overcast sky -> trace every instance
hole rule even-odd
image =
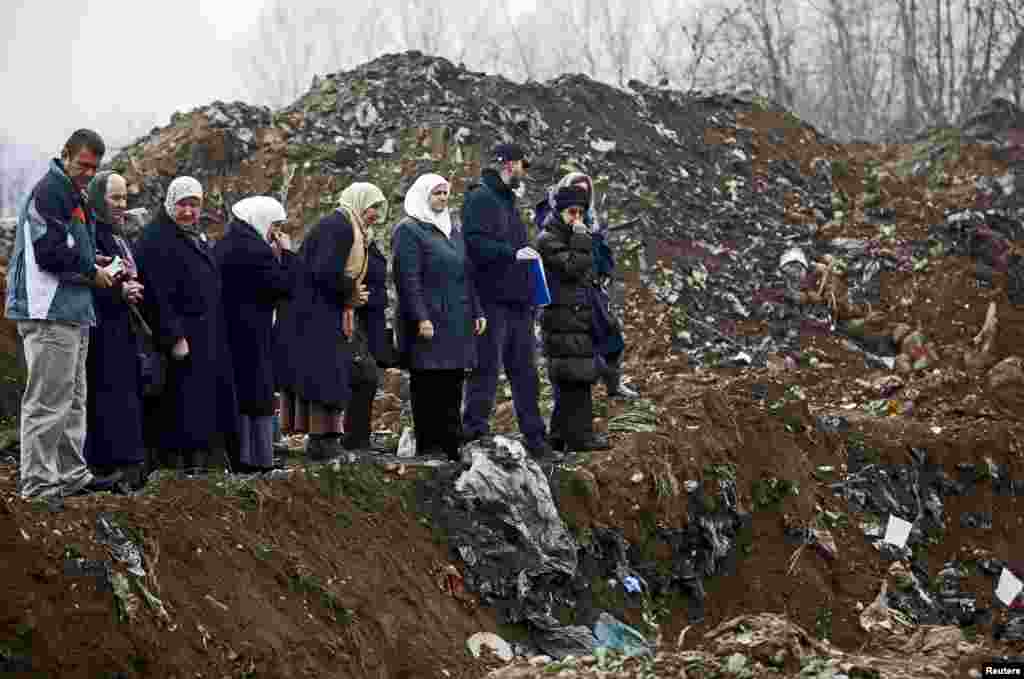
[[[232,72],[231,38],[244,32],[254,21],[264,0],[132,0],[124,3],[107,0],[0,0],[0,36],[4,48],[0,81],[3,103],[0,113],[0,134],[53,154],[77,127],[94,127],[104,138],[118,138],[133,130],[126,122],[135,121],[141,134],[154,125],[165,126],[174,110],[186,110],[217,100],[244,99],[238,78]],[[533,0],[516,0],[524,6],[533,6]]]

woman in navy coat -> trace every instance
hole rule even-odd
[[[273,468],[274,375],[271,354],[271,342],[275,305],[291,295],[299,268],[297,257],[291,251],[290,237],[274,228],[288,220],[283,206],[273,197],[255,196],[236,202],[231,210],[235,218],[225,236],[215,247],[214,252],[221,270],[227,333],[233,364],[239,411],[239,472],[264,472]]]
[[[328,459],[344,452],[340,441],[342,425],[341,411],[348,407],[353,392],[350,384],[355,309],[367,304],[368,292],[364,282],[368,264],[366,229],[387,215],[387,202],[379,188],[369,183],[353,183],[341,193],[338,209],[319,221],[307,234],[299,251],[303,272],[292,301],[280,308],[274,350],[274,366],[277,385],[282,394],[282,430],[309,433],[307,456],[314,460]]]
[[[96,237],[97,255],[120,258],[126,267],[114,287],[92,290],[98,323],[91,329],[87,362],[87,434],[85,446],[85,459],[97,473],[105,475],[119,470],[131,486],[137,488],[144,484],[143,467],[145,455],[142,433],[142,397],[138,359],[138,341],[132,318],[132,307],[142,301],[142,285],[138,283],[134,260],[127,242],[117,234],[124,223],[127,203],[127,186],[122,176],[109,172],[101,172],[94,177],[88,188],[89,204],[96,219]]]
[[[192,177],[177,177],[169,186],[164,206],[145,229],[135,250],[145,294],[145,307],[158,344],[168,355],[167,381],[163,394],[155,403],[155,436],[167,464],[192,469],[205,466],[207,456],[223,441],[232,464],[238,462],[237,409],[231,358],[226,338],[220,270],[199,220],[203,196],[201,184]]]
[[[484,333],[487,325],[475,290],[462,232],[453,227],[448,209],[449,183],[440,175],[428,174],[418,178],[406,195],[404,205],[407,218],[395,231],[402,234],[396,246],[396,281],[398,296],[396,326],[402,363],[409,367],[417,455],[443,454],[457,461],[461,436],[461,404],[465,372],[476,365],[475,336]]]

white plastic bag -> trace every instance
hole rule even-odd
[[[397,455],[402,458],[411,458],[415,456],[416,452],[416,445],[415,434],[411,427],[407,427],[403,429],[398,446]]]

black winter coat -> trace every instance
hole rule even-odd
[[[454,228],[449,239],[434,225],[408,218],[395,230],[398,235],[395,256],[395,275],[398,298],[396,321],[399,350],[404,365],[414,370],[436,370],[469,369],[476,367],[475,319],[483,316],[474,285],[471,266],[466,255],[466,247],[461,232]],[[418,337],[418,323],[423,320],[431,320],[435,335],[429,340]]]
[[[353,301],[355,282],[344,275],[344,267],[354,242],[353,226],[342,212],[335,211],[320,220],[307,234],[298,253],[302,269],[292,300],[279,307],[274,346],[274,371],[278,389],[296,394],[303,399],[338,409],[345,408],[351,395],[350,378],[351,348],[342,333],[342,317],[345,305]]]
[[[541,323],[550,380],[557,382],[593,383],[597,377],[594,355],[595,351],[592,335],[592,319],[591,293],[593,276],[593,243],[590,234],[577,234],[556,215],[539,238],[538,247],[543,262],[552,299],[551,304],[544,308]]]
[[[85,456],[88,463],[95,466],[127,465],[144,462],[145,456],[142,429],[143,410],[138,357],[138,340],[132,323],[129,305],[122,299],[122,285],[105,289],[93,288],[94,306],[98,324],[91,329],[87,363],[87,436],[85,446]],[[103,223],[96,223],[96,244],[98,253],[109,257],[118,256],[127,262],[126,253],[115,239],[113,226]]]
[[[185,234],[162,209],[154,221],[145,227],[135,251],[144,290],[144,308],[158,345],[168,356],[167,385],[157,404],[156,423],[158,445],[167,450],[210,449],[223,434],[229,443],[237,440],[237,409],[231,358],[226,335],[220,271],[210,246]],[[171,348],[182,336],[187,339],[190,353],[182,360],[171,357]]]
[[[482,172],[481,184],[470,187],[461,214],[467,253],[477,271],[487,273],[478,280],[478,291],[482,301],[524,305],[533,305],[535,292],[527,261],[516,261],[516,251],[528,245],[528,231],[515,204],[516,196],[505,184],[498,173],[490,168]]]
[[[272,334],[274,309],[277,304],[291,295],[300,269],[297,257],[289,252],[282,252],[280,262],[276,259],[270,246],[251,225],[236,219],[214,250],[222,275],[227,334],[232,357],[239,412],[254,417],[273,415],[274,409],[274,375],[272,359]]]
[[[364,282],[369,292],[368,304],[356,309],[356,315],[361,327],[367,331],[369,350],[379,365],[389,367],[393,359],[393,351],[390,338],[387,333],[386,310],[388,304],[387,283],[388,267],[387,260],[375,242],[371,242],[368,249],[367,271]]]

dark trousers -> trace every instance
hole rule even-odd
[[[587,441],[593,437],[592,387],[590,383],[568,382],[553,382],[553,390],[557,395],[551,417],[551,438],[564,441],[569,449],[584,447]]]
[[[464,430],[475,435],[487,435],[490,430],[489,421],[494,409],[499,373],[502,365],[510,383],[519,428],[528,446],[536,446],[544,441],[545,425],[539,410],[539,383],[536,366],[536,337],[534,331],[535,308],[526,306],[484,303],[484,314],[487,319],[487,331],[476,339],[478,367],[472,371],[466,383],[465,406],[463,417]]]
[[[344,414],[344,446],[349,449],[369,447],[371,430],[373,405],[378,385],[379,378],[371,381],[361,382],[354,382],[351,386],[352,391],[350,400]]]
[[[462,431],[460,411],[465,372],[460,370],[410,370],[410,393],[418,455],[440,450],[453,459],[458,458]]]

